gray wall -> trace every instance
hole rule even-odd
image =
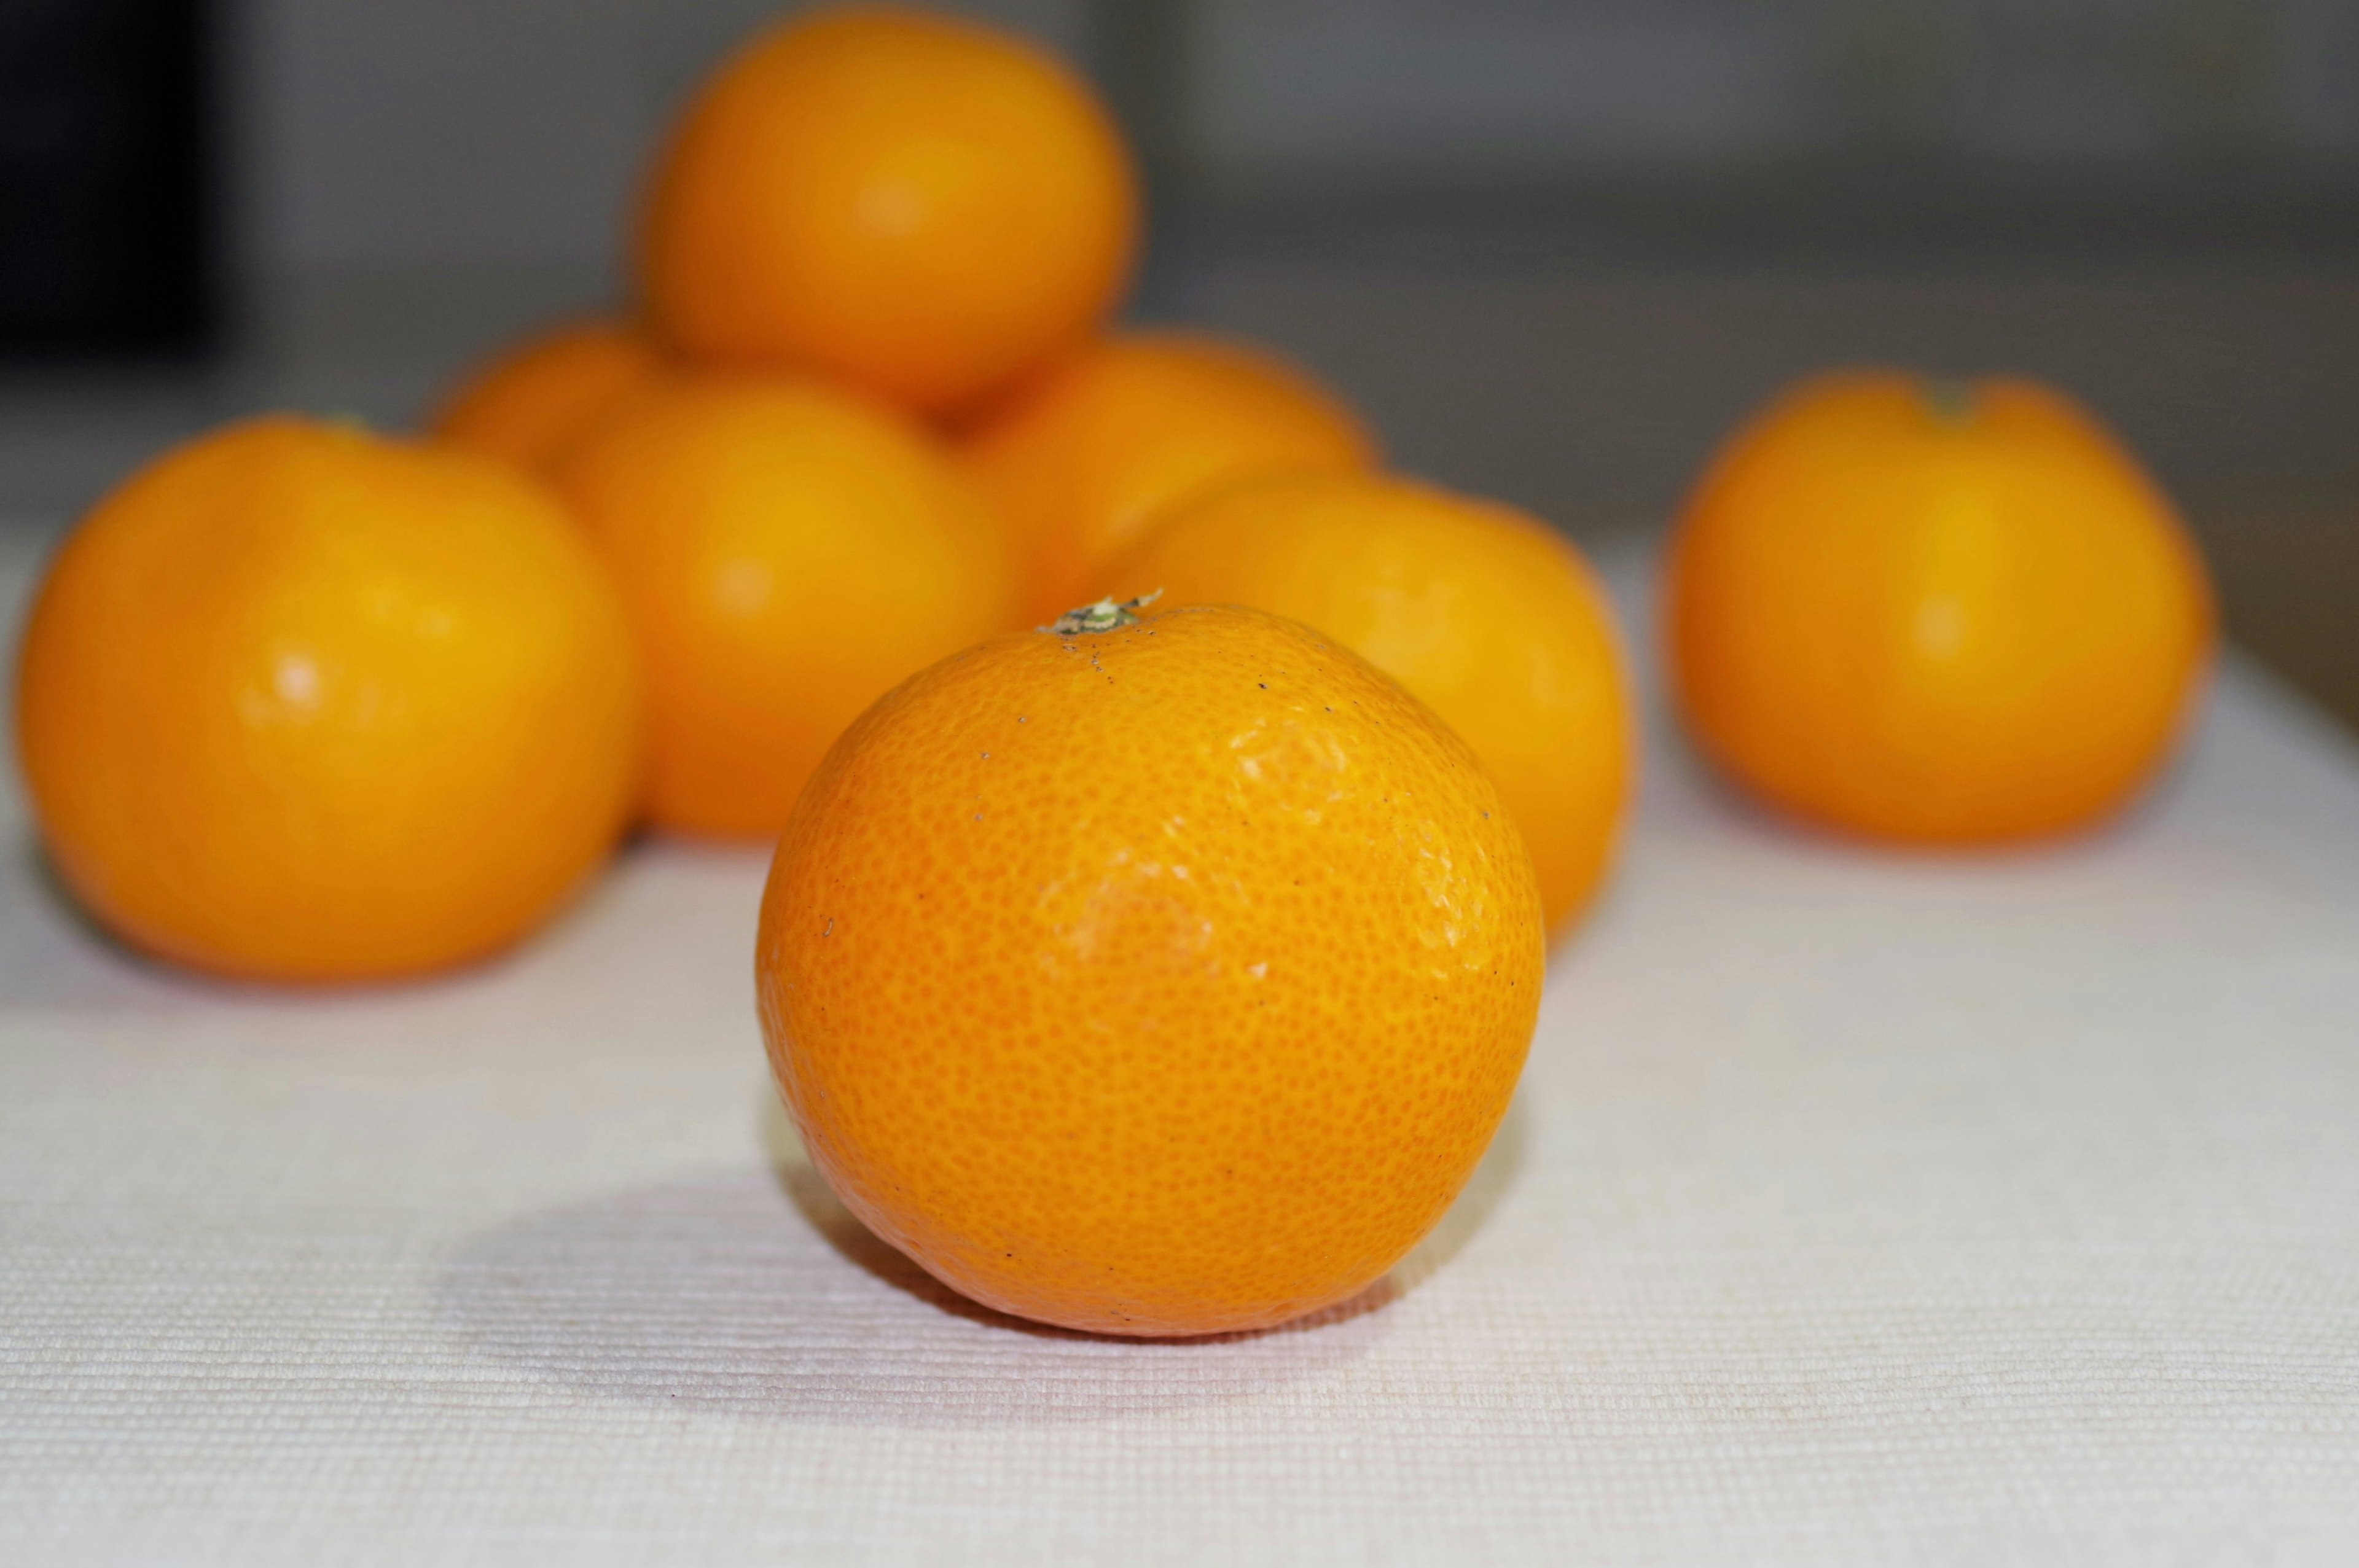
[[[1140,57],[1115,60],[1123,81],[1176,103],[1182,150],[1217,189],[1302,188],[1540,175],[1646,182],[1801,160],[1923,153],[1995,168],[2080,171],[2098,181],[2302,165],[2359,172],[2359,0],[964,0],[958,7],[1025,29],[1076,58],[1088,47],[1093,11]],[[793,0],[242,0],[232,56],[244,258],[249,276],[495,267],[613,269],[617,229],[651,137],[679,94],[735,40]]]
[[[2288,163],[2359,160],[2359,5],[2348,0],[1190,0],[1190,137],[1216,179],[1231,182],[1423,169],[1450,173],[1635,174],[1740,169],[1784,161],[1935,154],[1950,159],[2045,170],[2159,171],[2232,161]]]

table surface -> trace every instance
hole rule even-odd
[[[2117,828],[2070,845],[1976,860],[1884,855],[1781,827],[1705,785],[1658,728],[1623,876],[1592,925],[1557,957],[1524,1088],[1494,1151],[1446,1225],[1358,1311],[1261,1336],[1191,1345],[1117,1344],[1027,1328],[963,1307],[859,1231],[809,1173],[773,1106],[751,1009],[750,941],[762,857],[646,845],[553,930],[509,960],[440,984],[318,1000],[206,986],[130,961],[78,924],[45,881],[11,795],[0,884],[0,1562],[49,1564],[969,1563],[2347,1563],[2359,1559],[2359,754],[2265,677],[2232,663],[2189,756],[2159,795]]]

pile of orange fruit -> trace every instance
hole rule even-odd
[[[875,1231],[975,1300],[1053,1324],[1136,1336],[1254,1329],[1338,1303],[1381,1277],[1448,1207],[1506,1110],[1536,1019],[1548,943],[1577,925],[1613,866],[1636,750],[1619,636],[1599,581],[1571,545],[1529,514],[1384,470],[1375,435],[1339,395],[1266,350],[1199,333],[1112,327],[1137,256],[1141,197],[1128,149],[1086,84],[1024,40],[925,10],[850,5],[763,32],[704,84],[658,151],[636,223],[633,309],[549,329],[479,367],[412,438],[287,416],[239,423],[158,458],[89,514],[49,568],[18,663],[18,744],[44,844],[62,881],[102,923],[146,952],[222,976],[292,982],[393,979],[480,959],[560,912],[634,827],[777,845],[756,948],[760,1012],[779,1083],[817,1164]],[[2096,820],[2136,793],[2181,730],[2212,640],[2209,589],[2183,529],[2134,459],[2082,410],[2040,386],[1855,373],[1797,387],[1734,437],[1705,473],[1671,549],[1666,603],[1675,695],[1698,746],[1734,781],[1787,812],[1870,836],[1952,845],[2049,833]]]

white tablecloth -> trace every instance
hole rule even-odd
[[[1111,1344],[1028,1329],[964,1309],[857,1231],[810,1177],[773,1111],[750,1003],[749,944],[762,858],[643,846],[565,923],[511,960],[446,983],[322,1000],[208,987],[125,959],[66,914],[8,816],[0,876],[0,1562],[11,1564],[1274,1563],[2359,1563],[2359,755],[2256,675],[2231,669],[2193,754],[2158,800],[2118,830],[2071,846],[1988,860],[1886,856],[1783,829],[1712,792],[1659,735],[1633,846],[1611,902],[1556,965],[1522,1097],[1473,1191],[1378,1301],[1329,1324],[1221,1344]]]

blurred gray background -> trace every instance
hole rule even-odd
[[[1159,198],[1154,258],[1134,311],[1256,333],[1299,355],[1369,408],[1404,467],[1531,506],[1582,538],[1659,526],[1719,432],[1785,378],[1828,362],[1862,360],[2047,375],[2094,404],[2138,444],[2204,530],[2239,638],[2359,721],[2359,0],[988,0],[956,7],[1027,30],[1102,81],[1143,146]],[[469,357],[546,315],[618,297],[620,234],[651,137],[709,64],[782,7],[761,0],[245,0],[208,13],[221,311],[211,353],[158,363],[49,357],[0,373],[0,517],[49,530],[159,444],[223,416],[277,404],[406,423]]]

